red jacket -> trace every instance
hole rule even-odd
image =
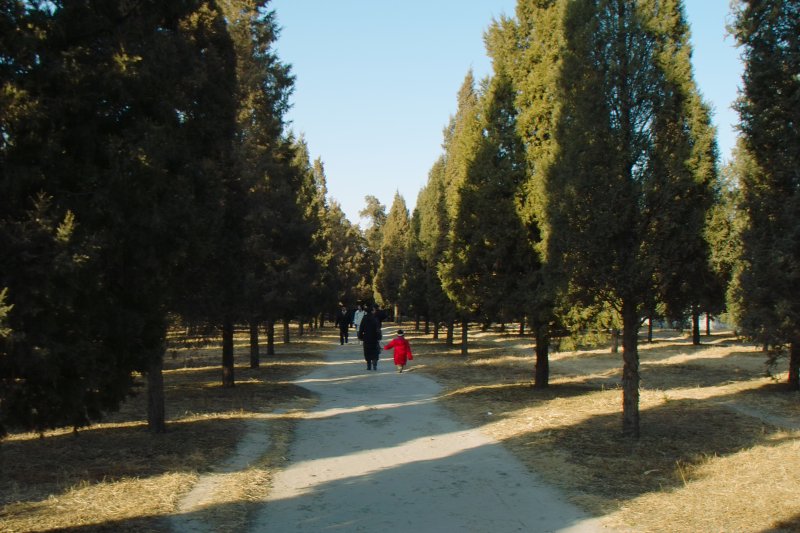
[[[384,351],[394,347],[394,361],[395,365],[405,365],[408,360],[413,360],[410,344],[404,337],[398,336],[384,346]]]

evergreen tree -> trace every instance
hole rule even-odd
[[[526,165],[524,181],[516,202],[517,215],[525,232],[520,236],[526,249],[526,267],[515,293],[520,300],[521,319],[527,318],[536,337],[535,349],[536,357],[535,386],[539,388],[547,387],[549,380],[549,340],[551,331],[555,328],[555,297],[563,283],[560,269],[550,269],[546,260],[548,228],[546,218],[542,216],[547,206],[547,196],[544,189],[557,149],[554,132],[560,101],[556,98],[557,78],[560,67],[560,51],[563,45],[562,16],[563,2],[520,1],[517,6],[517,21],[503,17],[490,26],[485,38],[488,51],[496,72],[504,72],[512,78],[515,98],[517,132],[525,146]]]
[[[297,177],[290,168],[294,153],[290,141],[283,138],[284,117],[293,83],[289,67],[281,63],[274,50],[278,30],[274,12],[266,10],[263,3],[249,0],[226,0],[221,2],[233,43],[236,60],[236,125],[231,166],[224,179],[220,219],[210,240],[213,253],[213,265],[205,269],[208,276],[204,284],[205,305],[195,307],[194,313],[201,312],[206,320],[221,327],[222,337],[222,384],[226,387],[234,387],[234,325],[239,322],[255,322],[261,319],[259,310],[263,308],[264,289],[270,284],[279,283],[274,277],[275,271],[286,258],[280,240],[289,224],[283,209],[296,213]]]
[[[441,189],[446,210],[446,223],[447,231],[437,271],[446,293],[450,280],[451,267],[455,253],[453,237],[454,224],[459,212],[459,198],[457,193],[466,183],[470,166],[478,149],[478,143],[481,135],[480,108],[479,104],[480,94],[476,87],[473,73],[471,68],[466,75],[457,95],[457,110],[445,132],[445,137],[443,145],[444,151],[443,185]],[[462,334],[461,351],[464,356],[468,351],[468,324],[471,317],[471,309],[453,298],[454,293],[448,291],[447,295],[457,312],[457,318],[461,321]],[[448,344],[452,343],[453,322],[448,322],[447,337]]]
[[[331,259],[326,276],[326,285],[330,290],[330,294],[322,309],[330,310],[337,309],[340,303],[348,305],[358,302],[366,302],[372,299],[373,295],[372,281],[373,277],[373,267],[370,259],[373,253],[360,229],[349,221],[337,202],[332,202],[327,212],[326,227],[330,235],[331,249]]]
[[[455,217],[452,221],[450,249],[441,270],[445,288],[450,298],[466,310],[468,315],[481,318],[485,322],[499,321],[506,322],[518,317],[524,307],[522,284],[531,271],[537,270],[538,262],[532,250],[528,248],[527,233],[518,214],[517,208],[526,176],[524,147],[516,131],[515,92],[511,81],[503,71],[495,74],[480,104],[480,129],[476,140],[477,150],[470,160],[464,180],[454,192]]]
[[[733,153],[733,159],[722,169],[718,202],[714,205],[706,233],[711,251],[710,263],[715,276],[720,280],[725,294],[725,306],[723,310],[730,317],[738,316],[736,303],[731,296],[735,291],[734,275],[741,249],[741,235],[744,224],[744,213],[740,210],[741,198],[741,176],[749,172],[752,166],[740,139]]]
[[[384,224],[379,266],[374,281],[375,294],[379,295],[383,305],[393,307],[395,321],[400,321],[400,309],[406,302],[401,301],[402,288],[406,271],[406,261],[410,238],[410,226],[409,213],[404,200],[400,194],[396,193],[389,213]]]
[[[3,263],[0,284],[9,288],[11,335],[3,345],[3,382],[12,386],[2,388],[3,421],[40,430],[60,424],[84,425],[117,405],[131,391],[133,370],[144,372],[148,379],[150,429],[164,430],[161,375],[168,311],[179,307],[188,268],[205,249],[202,236],[209,226],[232,131],[233,52],[224,20],[216,6],[205,3],[112,2],[52,3],[3,3],[3,19],[12,22],[24,38],[15,41],[2,76],[10,76],[12,114],[3,113],[2,194],[2,238],[21,262]],[[38,270],[47,272],[53,286],[25,279]],[[53,330],[44,324],[60,324]]]
[[[430,313],[428,305],[426,288],[428,272],[425,264],[420,254],[422,245],[420,240],[421,222],[421,217],[419,209],[415,208],[410,221],[410,225],[408,245],[405,252],[405,271],[402,282],[400,300],[406,303],[409,315],[414,317],[416,321],[416,329],[419,330],[419,320],[424,317],[428,325],[430,318]]]
[[[691,79],[690,50],[681,2],[633,2],[629,0],[605,0],[594,3],[566,3],[564,14],[565,41],[558,90],[560,105],[556,135],[559,151],[554,169],[547,181],[548,258],[569,279],[570,297],[585,304],[605,300],[620,314],[623,327],[623,435],[639,438],[638,328],[656,298],[675,297],[674,285],[660,280],[685,279],[696,271],[696,264],[672,260],[667,254],[684,246],[696,251],[709,205],[711,172],[692,159],[693,154],[707,166],[708,148],[692,149],[704,145],[698,130],[687,126],[699,118],[693,104],[697,94]]]
[[[434,337],[438,337],[439,325],[443,323],[448,325],[447,345],[452,345],[452,324],[455,319],[456,307],[443,290],[439,274],[440,263],[447,248],[449,221],[447,213],[444,186],[445,158],[443,154],[434,164],[429,172],[427,184],[419,193],[416,205],[419,212],[419,249],[418,253],[424,270],[424,288],[426,295],[426,305],[430,319],[434,324]]]
[[[383,241],[383,227],[386,221],[387,217],[385,206],[374,196],[368,194],[365,198],[366,207],[358,213],[363,218],[368,219],[369,223],[365,232],[365,235],[370,248],[375,254],[375,268],[377,268],[378,257]]]
[[[691,52],[688,27],[679,2],[663,2],[652,24],[661,36],[654,53],[659,66],[664,72],[663,93],[654,125],[654,179],[645,190],[651,206],[646,232],[659,237],[645,244],[655,249],[647,252],[658,262],[651,267],[656,274],[660,297],[670,318],[680,319],[687,315],[691,316],[693,345],[700,345],[699,313],[720,309],[724,301],[722,282],[711,269],[710,251],[706,237],[706,228],[719,187],[718,179],[716,134],[707,105],[702,101],[693,79],[685,73],[690,66]],[[670,209],[660,208],[666,204]]]
[[[737,279],[740,322],[744,331],[759,342],[774,347],[789,346],[789,385],[794,390],[800,390],[800,283],[800,181],[800,106],[798,100],[800,88],[800,4],[797,0],[742,0],[736,4],[733,32],[742,47],[745,69],[738,107],[744,151],[752,167],[741,175],[742,208],[746,216],[742,237],[741,263]]]

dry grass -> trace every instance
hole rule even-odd
[[[640,405],[642,435],[637,443],[621,439],[621,355],[611,354],[609,348],[551,354],[550,387],[541,391],[532,387],[534,368],[532,339],[515,335],[472,330],[470,336],[470,355],[463,360],[457,347],[448,350],[441,342],[407,334],[417,354],[415,367],[432,374],[447,387],[443,402],[459,417],[503,442],[525,465],[565,491],[573,501],[597,516],[606,516],[605,524],[620,531],[753,531],[800,531],[800,501],[795,497],[800,480],[800,394],[786,391],[784,385],[765,375],[765,356],[758,350],[725,334],[704,339],[705,345],[695,348],[681,335],[665,335],[650,344],[640,344],[642,386]]]
[[[620,355],[610,354],[608,348],[551,354],[551,386],[543,391],[533,389],[533,345],[530,337],[473,330],[470,336],[470,355],[465,359],[441,342],[407,332],[415,351],[414,371],[428,372],[446,386],[442,401],[459,417],[499,439],[531,469],[566,492],[572,500],[619,531],[800,531],[800,502],[795,498],[800,479],[800,394],[787,392],[781,383],[766,376],[762,352],[723,334],[710,338],[702,347],[692,347],[682,335],[664,335],[651,344],[641,344],[641,438],[635,444],[621,439]],[[176,349],[167,362],[166,384],[169,430],[164,436],[145,432],[143,395],[132,398],[114,418],[74,435],[69,430],[50,432],[42,438],[28,434],[13,435],[0,444],[0,531],[167,531],[166,516],[177,514],[179,502],[203,475],[214,474],[214,498],[190,512],[214,531],[241,531],[268,488],[271,472],[285,461],[294,426],[293,409],[302,410],[314,403],[306,391],[291,384],[290,380],[319,362],[322,352],[337,342],[334,330],[324,330],[278,350],[287,354],[261,360],[265,363],[258,371],[247,368],[247,336],[237,337],[237,385],[233,390],[220,388],[219,347],[194,343]],[[217,467],[232,454],[248,427],[266,421],[270,424],[270,445],[265,454],[244,469],[221,473]],[[279,407],[288,414],[269,414]]]
[[[304,408],[314,402],[307,391],[289,382],[319,362],[325,345],[333,342],[318,332],[275,347],[282,356],[263,356],[261,369],[249,369],[249,348],[246,335],[236,336],[236,388],[221,388],[220,352],[218,339],[208,339],[207,345],[175,348],[165,363],[165,385],[168,433],[156,436],[147,432],[144,393],[131,398],[120,411],[101,423],[74,434],[69,430],[51,431],[44,435],[12,434],[0,444],[0,532],[44,531],[58,529],[89,531],[167,531],[165,517],[176,512],[178,502],[196,483],[201,474],[208,473],[233,453],[248,424],[279,408],[287,410]],[[228,476],[221,487],[229,494],[204,511],[206,523],[215,531],[236,531],[252,508],[249,504],[263,496],[270,473],[284,458],[290,441],[293,423],[291,414],[270,420],[271,438],[269,450],[246,470]]]

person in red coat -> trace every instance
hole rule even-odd
[[[399,373],[402,373],[406,365],[408,360],[413,360],[413,357],[410,344],[404,336],[404,332],[402,329],[397,331],[397,336],[391,341],[384,346],[385,351],[391,348],[394,348],[394,362]]]

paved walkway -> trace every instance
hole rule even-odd
[[[300,421],[287,468],[275,474],[273,487],[263,509],[257,512],[252,532],[437,532],[590,532],[602,530],[597,520],[591,520],[536,477],[500,445],[479,431],[456,422],[435,400],[441,389],[435,381],[413,371],[397,374],[387,351],[383,355],[377,371],[367,371],[358,342],[330,349],[324,366],[294,382],[317,393],[321,402]]]

